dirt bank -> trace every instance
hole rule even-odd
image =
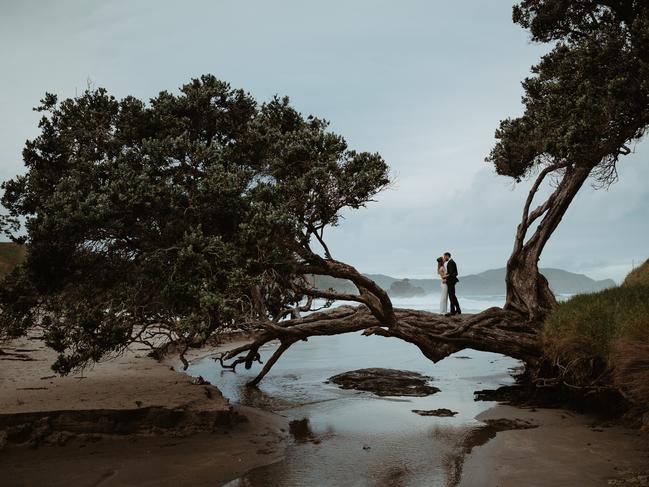
[[[201,433],[180,437],[171,437],[167,435],[126,435],[116,439],[98,436],[76,436],[61,445],[42,446],[38,448],[19,447],[5,448],[0,455],[0,484],[4,487],[47,486],[51,487],[86,486],[116,487],[129,486],[153,486],[160,487],[184,485],[213,487],[239,477],[252,469],[281,460],[286,443],[283,430],[287,428],[282,418],[246,408],[237,409],[249,420],[228,431],[216,434]]]
[[[0,468],[2,485],[42,485],[45,478],[49,485],[176,485],[184,478],[194,485],[214,485],[240,475],[250,469],[279,459],[283,453],[288,426],[284,419],[274,414],[243,407],[233,407],[215,386],[196,381],[176,369],[173,359],[159,362],[147,356],[148,349],[134,348],[111,360],[102,362],[82,372],[65,377],[56,376],[49,368],[56,355],[33,336],[2,344],[0,356]]]

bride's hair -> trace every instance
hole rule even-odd
[[[438,268],[443,266],[444,264],[444,259],[441,257],[439,257],[437,258]]]

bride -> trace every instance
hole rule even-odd
[[[448,291],[448,287],[446,282],[447,274],[444,264],[444,260],[441,256],[437,260],[437,272],[441,279],[441,288],[440,311],[441,314],[447,314]]]

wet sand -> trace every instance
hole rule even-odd
[[[134,350],[116,360],[101,364],[80,376],[54,378],[48,368],[52,357],[33,340],[6,347],[0,381],[0,400],[5,418],[23,414],[47,415],[60,410],[96,411],[109,405],[111,411],[136,411],[152,407],[187,412],[217,412],[245,416],[249,421],[221,425],[214,434],[199,433],[202,423],[190,419],[191,428],[147,427],[132,434],[113,435],[85,433],[51,437],[36,448],[10,446],[0,450],[0,485],[109,486],[225,485],[230,487],[337,486],[580,486],[616,485],[641,487],[648,484],[645,474],[649,468],[647,437],[618,426],[606,426],[591,417],[562,410],[524,409],[473,400],[473,391],[512,383],[511,370],[520,364],[506,357],[466,349],[434,365],[413,347],[401,341],[353,335],[316,338],[295,345],[272,370],[257,390],[243,386],[258,370],[231,372],[220,368],[204,351],[197,352],[188,373],[202,376],[218,387],[193,384],[189,376],[169,369],[177,362],[161,363],[147,357],[144,350]],[[441,391],[426,397],[379,397],[367,392],[344,390],[324,382],[334,374],[372,365],[418,371],[428,376]],[[422,416],[413,412],[448,408],[457,414],[448,417]],[[263,348],[263,358],[274,352],[275,343]]]
[[[231,404],[216,387],[208,384],[196,384],[190,376],[172,369],[178,360],[171,358],[163,363],[148,357],[146,349],[133,349],[112,360],[103,362],[83,372],[65,377],[55,376],[50,367],[56,355],[39,340],[26,338],[3,344],[0,361],[0,486],[116,486],[219,485],[252,469],[280,459],[285,449],[288,425],[283,418],[273,413]]]
[[[524,409],[503,405],[499,405],[479,415],[477,419],[482,421],[497,418],[505,418],[528,421],[539,426],[532,429],[502,431],[484,445],[473,449],[464,462],[461,486],[468,487],[496,486],[509,487],[521,486],[538,487],[618,485],[625,486],[649,486],[649,438],[637,431],[601,422],[590,416],[559,409]]]
[[[642,476],[649,468],[649,451],[646,437],[633,430],[604,425],[596,418],[558,409],[522,409],[474,399],[473,391],[513,383],[510,371],[518,365],[517,361],[495,354],[465,350],[435,364],[422,357],[415,348],[401,341],[352,334],[347,336],[314,338],[289,350],[256,390],[248,390],[243,385],[256,371],[239,370],[236,374],[222,370],[209,358],[197,361],[189,368],[191,374],[200,374],[219,386],[225,395],[238,402],[279,412],[290,421],[291,442],[282,460],[253,470],[225,485],[229,487],[302,486],[407,486],[411,487],[450,486],[488,487],[642,485]],[[341,389],[324,381],[340,372],[379,365],[404,370],[413,370],[432,377],[441,392],[425,397],[379,397],[367,392]],[[446,408],[458,413],[451,417],[420,416],[412,410],[431,410]],[[275,349],[271,343],[261,351],[263,358]]]
[[[51,365],[56,359],[57,354],[38,339],[35,332],[31,337],[18,339],[2,344],[0,359],[0,410],[3,414],[37,412],[52,410],[90,410],[94,409],[125,410],[152,407],[194,409],[202,411],[227,412],[230,408],[229,401],[214,386],[196,386],[186,374],[178,372],[179,368],[173,359],[168,362],[159,362],[148,356],[150,349],[142,346],[134,346],[119,356],[104,360],[82,371],[62,377],[51,370]]]
[[[0,451],[0,486],[9,487],[46,486],[50,487],[89,486],[115,487],[130,486],[170,487],[184,485],[213,487],[243,475],[250,470],[280,460],[284,450],[286,425],[283,419],[243,407],[238,410],[250,420],[229,431],[216,434],[201,433],[183,437],[129,435],[121,439],[110,439],[97,437],[73,438],[64,445],[42,446],[37,448],[15,447]]]

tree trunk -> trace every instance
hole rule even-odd
[[[388,294],[373,281],[348,264],[336,261],[328,254],[327,258],[320,257],[307,248],[303,250],[304,265],[300,270],[300,275],[315,274],[347,279],[357,287],[359,294],[341,294],[332,290],[326,291],[300,287],[299,292],[309,297],[358,302],[358,307],[344,306],[323,312],[317,312],[302,318],[273,322],[260,317],[259,325],[263,329],[254,341],[223,354],[220,358],[222,365],[233,368],[241,362],[249,369],[255,361],[259,361],[259,348],[272,340],[280,340],[280,346],[250,385],[256,385],[285,351],[294,343],[312,336],[332,335],[360,331],[367,335],[377,335],[405,340],[417,346],[426,357],[436,362],[459,350],[467,348],[498,353],[522,360],[528,365],[536,365],[543,357],[541,334],[545,318],[558,305],[545,277],[539,273],[538,263],[543,248],[563,217],[573,199],[590,174],[592,167],[585,165],[554,164],[541,171],[528,196],[516,237],[513,251],[507,265],[506,280],[506,303],[504,308],[491,308],[478,314],[449,317],[423,311],[407,309],[394,309]],[[548,199],[531,212],[530,206],[545,176],[560,170],[564,171],[560,181]],[[528,232],[537,219],[541,219],[532,236],[527,238]],[[227,366],[223,362],[242,354],[246,354]]]
[[[530,193],[521,224],[519,225],[513,251],[507,263],[506,282],[506,300],[505,309],[520,313],[529,322],[541,326],[545,318],[557,305],[555,297],[549,286],[547,279],[539,272],[538,263],[542,252],[548,240],[561,221],[572,201],[590,174],[592,166],[575,166],[567,168],[559,184],[547,200],[533,211],[529,213],[529,205],[538,187],[537,183]],[[525,242],[528,232],[533,222],[542,215],[542,219],[532,236]],[[540,175],[537,181],[539,184],[548,172]]]
[[[235,363],[244,363],[247,369],[259,358],[259,350],[264,344],[278,339],[281,345],[256,378],[248,384],[256,386],[283,352],[293,343],[314,336],[323,336],[362,331],[364,335],[375,335],[401,339],[416,345],[427,358],[436,362],[457,351],[467,348],[504,354],[534,364],[539,358],[541,353],[539,329],[523,323],[518,313],[496,308],[490,308],[478,314],[449,317],[425,311],[406,309],[394,309],[399,326],[389,327],[380,322],[366,305],[356,307],[342,306],[329,311],[314,313],[298,320],[290,320],[285,326],[269,325],[250,343],[227,352],[220,357],[221,363],[245,353],[245,357],[238,359]]]

